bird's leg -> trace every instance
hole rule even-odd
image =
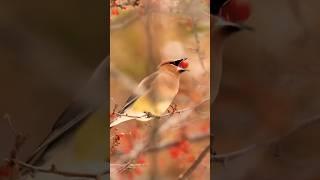
[[[160,118],[160,116],[155,115],[150,112],[146,112],[145,110],[144,114],[145,113],[146,118],[151,118],[152,117],[156,118]]]
[[[173,103],[168,107],[172,109],[168,109],[168,113],[170,114],[174,114],[176,112],[177,108],[177,104]]]

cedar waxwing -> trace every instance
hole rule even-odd
[[[105,58],[96,69],[92,76],[84,88],[73,100],[73,101],[60,116],[52,127],[51,131],[40,145],[36,149],[28,160],[27,163],[37,166],[40,166],[49,168],[53,164],[63,170],[87,172],[103,171],[106,166],[105,162],[107,154],[107,142],[105,139],[106,128],[105,123],[105,114],[106,107],[103,108],[104,112],[100,113],[100,118],[93,114],[100,108],[107,104],[108,93],[107,92],[107,71],[109,63],[107,58]],[[64,179],[61,176],[44,174],[37,173],[34,179]],[[88,157],[80,157],[81,153]],[[23,174],[29,173],[26,171],[22,171]],[[101,136],[99,140],[98,138],[93,136]],[[87,149],[84,147],[87,147],[88,152],[83,152]],[[93,119],[89,117],[92,115]],[[87,158],[88,161],[83,160]],[[79,149],[79,143],[81,146]]]
[[[187,58],[176,60],[162,63],[158,66],[158,70],[150,75],[144,78],[133,92],[133,93],[128,99],[122,109],[120,110],[115,119],[109,126],[112,127],[119,124],[129,120],[149,121],[155,118],[154,116],[161,116],[168,108],[171,104],[173,100],[178,92],[179,88],[180,75],[187,70],[186,68],[188,67]],[[151,112],[152,116],[149,116]]]
[[[212,51],[211,55],[214,56],[211,58],[213,62],[212,67],[213,65],[213,72],[211,76],[212,83],[213,89],[211,97],[211,102],[214,102],[218,94],[221,82],[222,74],[222,54],[224,45],[224,41],[233,34],[241,30],[252,30],[252,28],[241,23],[248,19],[251,13],[251,6],[248,0],[216,0],[213,4],[214,8],[212,9],[211,22],[213,28],[211,33],[212,39],[212,45],[211,49]]]
[[[222,56],[224,44],[224,41],[233,34],[241,30],[245,29],[250,30],[251,28],[247,26],[240,24],[235,23],[226,21],[220,17],[212,15],[211,20],[212,25],[213,23],[212,33],[210,34],[214,37],[212,37],[212,45],[211,49],[212,51],[211,53],[213,57],[212,58],[213,73],[211,74],[212,86],[213,88],[211,97],[211,101],[214,102],[218,94],[220,86],[222,75],[222,64],[223,66],[222,60]]]
[[[211,81],[212,92],[211,97],[211,103],[214,103],[217,96],[219,92],[222,76],[223,64],[222,59],[225,40],[233,34],[242,30],[252,30],[252,28],[239,23],[227,21],[221,17],[218,16],[218,13],[221,12],[222,8],[233,0],[221,0],[219,1],[213,1],[218,3],[218,7],[212,13],[210,21],[212,26],[211,31],[211,38],[212,42],[211,51],[211,59],[213,70],[210,77]],[[213,155],[215,154],[214,149],[214,138],[210,138],[210,142],[211,146],[210,154]],[[212,168],[213,166],[214,158],[211,158],[210,163]],[[232,19],[238,19],[240,18],[235,18],[237,14],[233,14]],[[231,8],[231,10],[235,10],[242,15],[241,11]],[[242,20],[246,20],[250,16],[246,17],[244,15]],[[223,13],[228,15],[232,12],[225,12]],[[235,5],[233,8],[237,8]],[[211,134],[213,131],[211,128]],[[210,116],[213,117],[213,114]],[[215,5],[213,2],[213,6]],[[213,111],[210,112],[213,113]]]

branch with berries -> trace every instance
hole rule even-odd
[[[125,10],[129,7],[135,7],[140,6],[141,3],[140,0],[128,0],[124,1],[116,0],[111,0],[110,2],[111,14],[116,16],[119,15],[119,9],[124,10]]]
[[[121,164],[125,164],[129,165],[137,160],[137,158],[141,155],[145,153],[155,153],[159,151],[166,150],[178,146],[186,144],[181,142],[198,142],[210,138],[210,133],[204,133],[202,134],[195,135],[189,136],[185,136],[181,139],[174,141],[164,143],[160,144],[156,144],[152,143],[154,138],[150,138],[145,141],[139,143],[135,143],[135,144],[131,151],[125,154],[121,154],[120,159]],[[146,113],[145,115],[141,116],[130,116],[126,114],[120,114],[118,113],[117,115],[125,116],[133,118],[150,117],[154,117],[159,119],[162,118],[169,118],[175,115],[173,114],[186,112],[194,110],[205,103],[207,103],[211,100],[208,98],[206,98],[199,103],[190,107],[179,110],[174,110],[171,112],[160,116],[156,116],[150,113]],[[158,125],[152,132],[152,134],[158,134],[160,129],[161,129],[162,133],[166,129],[170,127],[171,126],[165,126],[169,121],[169,119],[165,119],[167,120],[163,123]],[[128,166],[123,166],[123,167],[116,170],[120,173],[125,172]],[[115,139],[119,140],[119,137]]]

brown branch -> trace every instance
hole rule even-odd
[[[286,138],[292,135],[300,130],[310,126],[320,121],[320,117],[319,115],[314,117],[309,119],[310,120],[305,121],[296,127],[289,131],[288,131],[286,135],[279,137],[271,139],[262,143],[259,143],[253,144],[239,150],[234,151],[229,153],[214,155],[212,155],[214,160],[218,162],[225,163],[229,160],[232,160],[239,157],[244,155],[245,154],[258,148],[259,147],[266,146],[279,143]]]
[[[157,152],[163,150],[165,150],[171,147],[177,146],[181,141],[177,140],[179,141],[174,141],[161,144],[157,145],[158,146],[150,147],[145,149],[144,152],[150,153]],[[210,138],[210,134],[209,133],[207,134],[208,133],[204,134],[189,136],[185,137],[185,141],[186,140],[190,142],[196,142],[206,139]]]
[[[60,175],[67,177],[72,177],[89,178],[99,180],[101,180],[102,176],[103,176],[109,173],[109,169],[97,174],[86,173],[76,172],[71,172],[67,171],[57,170],[55,166],[50,167],[52,168],[47,169],[40,167],[35,166],[24,162],[17,159],[17,156],[22,146],[25,142],[26,138],[22,133],[18,133],[18,132],[14,127],[13,123],[9,115],[4,115],[3,118],[7,120],[10,127],[15,137],[14,147],[12,149],[10,153],[10,158],[4,160],[9,166],[15,170],[16,170],[14,174],[12,174],[10,178],[13,179],[19,179],[20,175],[20,174],[19,170],[23,170],[21,168],[29,169],[33,172],[37,171],[38,172],[53,174]]]
[[[133,6],[133,7],[141,5],[140,4],[140,0],[128,0],[125,2],[118,3],[117,0],[111,0],[110,3],[110,8],[118,8],[125,9],[125,6]]]
[[[179,178],[180,180],[187,179],[192,173],[199,165],[202,161],[207,153],[208,153],[210,149],[210,145],[211,144],[207,145],[199,155],[195,161],[193,163],[185,172],[180,175],[179,174]]]
[[[101,173],[95,174],[91,173],[87,173],[73,172],[69,171],[57,170],[55,166],[53,166],[50,168],[44,168],[36,166],[31,165],[27,163],[14,159],[11,160],[7,159],[8,160],[4,160],[8,162],[12,161],[16,164],[24,168],[25,168],[29,169],[33,171],[45,173],[59,175],[67,177],[72,177],[85,178],[96,179],[98,180],[101,176],[105,175],[110,172],[107,170]]]
[[[157,147],[151,146],[153,145],[150,141],[153,139],[151,138],[146,142],[136,143],[136,144],[132,150],[127,154],[120,159],[121,164],[129,164],[135,160],[141,153],[146,152],[156,152],[166,147],[170,147],[175,145],[178,142],[174,142],[163,145]],[[171,117],[173,114],[178,113],[182,113],[187,111],[191,111],[200,106],[204,103],[210,101],[210,98],[207,98],[195,105],[187,108],[175,111],[172,113],[168,113],[160,116],[156,116],[154,117],[160,118],[164,118]],[[159,129],[166,123],[162,123],[164,124],[160,124],[155,130],[152,130],[156,133],[159,133]],[[198,139],[196,138],[202,139],[203,137],[197,137],[192,140],[196,141]],[[205,138],[207,138],[211,136],[207,134],[206,133]],[[123,116],[127,116],[129,115],[124,114],[120,114]],[[137,116],[133,118],[140,118],[141,116]],[[123,168],[122,167],[121,172],[124,171],[125,168]],[[152,115],[151,113],[147,114],[152,117]],[[143,116],[144,118],[145,116],[145,115]],[[131,116],[129,116],[129,117],[133,117]]]
[[[136,119],[143,118],[153,117],[156,118],[163,118],[172,116],[173,114],[177,114],[182,113],[187,111],[191,111],[203,104],[209,101],[211,99],[207,98],[206,99],[200,102],[200,103],[190,107],[184,109],[173,111],[174,112],[164,114],[159,116],[155,115],[150,112],[145,112],[145,114],[140,116],[136,116],[120,113],[114,113],[117,114],[119,116],[123,116],[133,118],[138,118]]]

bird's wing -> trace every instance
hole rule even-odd
[[[33,153],[27,162],[34,164],[38,162],[49,147],[60,138],[64,135],[71,131],[87,118],[92,113],[105,103],[107,102],[108,95],[107,90],[107,77],[108,63],[109,58],[106,58],[97,68],[85,87],[73,101],[59,117],[48,136],[44,140],[37,148]]]
[[[155,72],[150,75],[146,77],[141,81],[137,87],[133,92],[131,96],[130,95],[122,109],[118,112],[122,113],[125,112],[128,108],[132,106],[132,105],[138,98],[146,93],[150,88],[155,80],[159,75],[159,73],[157,72]]]

